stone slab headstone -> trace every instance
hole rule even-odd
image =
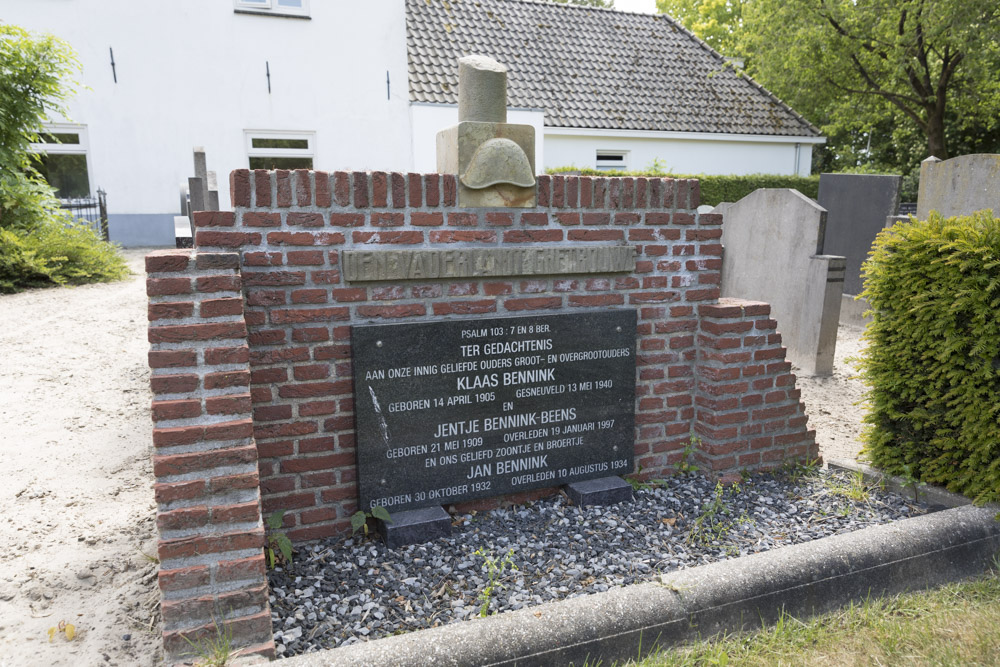
[[[633,486],[620,477],[613,476],[571,483],[565,486],[565,491],[574,504],[581,507],[590,506],[606,506],[632,500],[634,496]]]
[[[861,266],[867,258],[876,236],[885,226],[887,218],[896,214],[899,205],[902,177],[896,175],[842,174],[823,173],[820,177],[818,202],[827,212],[824,252],[831,255],[841,256],[846,259],[846,269],[843,288],[845,294],[859,295],[863,289]]]
[[[933,209],[946,217],[971,214],[988,208],[1000,217],[1000,154],[971,154],[942,161],[933,157],[925,159],[921,165],[917,212],[918,219],[925,220]]]
[[[186,216],[174,216],[175,248],[193,248],[193,237],[189,218]]]
[[[451,534],[451,516],[440,506],[436,506],[398,512],[392,514],[390,522],[377,520],[377,529],[387,547],[392,548],[425,542],[442,537],[446,537]]]
[[[359,497],[362,509],[383,506],[391,513],[562,485],[572,482],[632,472],[634,465],[634,431],[636,310],[622,309],[551,315],[354,326],[352,332]]]
[[[720,204],[715,211],[723,215],[722,240],[724,247],[721,292],[722,296],[769,302],[787,351],[787,358],[801,371],[810,375],[827,375],[832,373],[844,275],[845,258],[825,254],[824,234],[828,231],[827,211],[794,189],[759,189],[735,203]]]

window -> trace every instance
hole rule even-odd
[[[246,131],[245,135],[250,169],[313,169],[314,147],[315,133],[267,131]]]
[[[257,13],[284,16],[309,17],[309,11],[308,0],[234,0],[236,11],[240,12]]]
[[[56,191],[56,196],[61,199],[84,198],[91,195],[89,161],[85,126],[60,124],[46,126],[46,131],[39,135],[39,141],[30,146],[36,157],[34,165],[37,170]]]
[[[596,150],[596,169],[603,170],[628,170],[628,151],[620,151]]]

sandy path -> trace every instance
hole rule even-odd
[[[147,665],[160,663],[158,600],[155,565],[141,554],[155,555],[155,531],[150,452],[151,446],[143,260],[144,249],[125,251],[135,276],[120,283],[33,291],[0,297],[0,473],[0,542],[4,547],[0,568],[0,665]],[[48,641],[47,630],[62,620],[75,624],[79,635],[72,641]]]
[[[808,427],[816,430],[821,455],[825,459],[856,459],[861,446],[860,441],[864,411],[861,404],[864,387],[848,359],[859,357],[864,347],[861,337],[864,328],[855,326],[839,325],[833,375],[826,377],[798,376],[796,385],[801,391],[809,418]]]
[[[161,662],[156,565],[142,554],[155,554],[155,527],[150,450],[151,446],[143,259],[146,249],[124,251],[135,276],[124,282],[67,289],[36,290],[0,298],[0,511],[0,543],[6,547],[0,565],[0,667],[19,665],[152,665]],[[861,352],[860,328],[840,326],[834,376],[826,378],[799,377],[798,383],[824,458],[854,458],[859,446],[861,384],[845,359]],[[72,642],[48,642],[47,630],[62,620],[76,624],[78,635]]]

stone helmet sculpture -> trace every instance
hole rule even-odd
[[[506,67],[486,56],[472,55],[459,59],[459,124],[437,133],[438,172],[456,174],[458,178],[458,206],[533,207],[536,202],[534,152],[534,127],[506,123]]]

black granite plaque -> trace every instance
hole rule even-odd
[[[352,327],[359,495],[362,508],[384,506],[391,512],[561,485],[575,481],[629,473],[633,471],[636,315],[635,310],[608,310],[568,314]]]

